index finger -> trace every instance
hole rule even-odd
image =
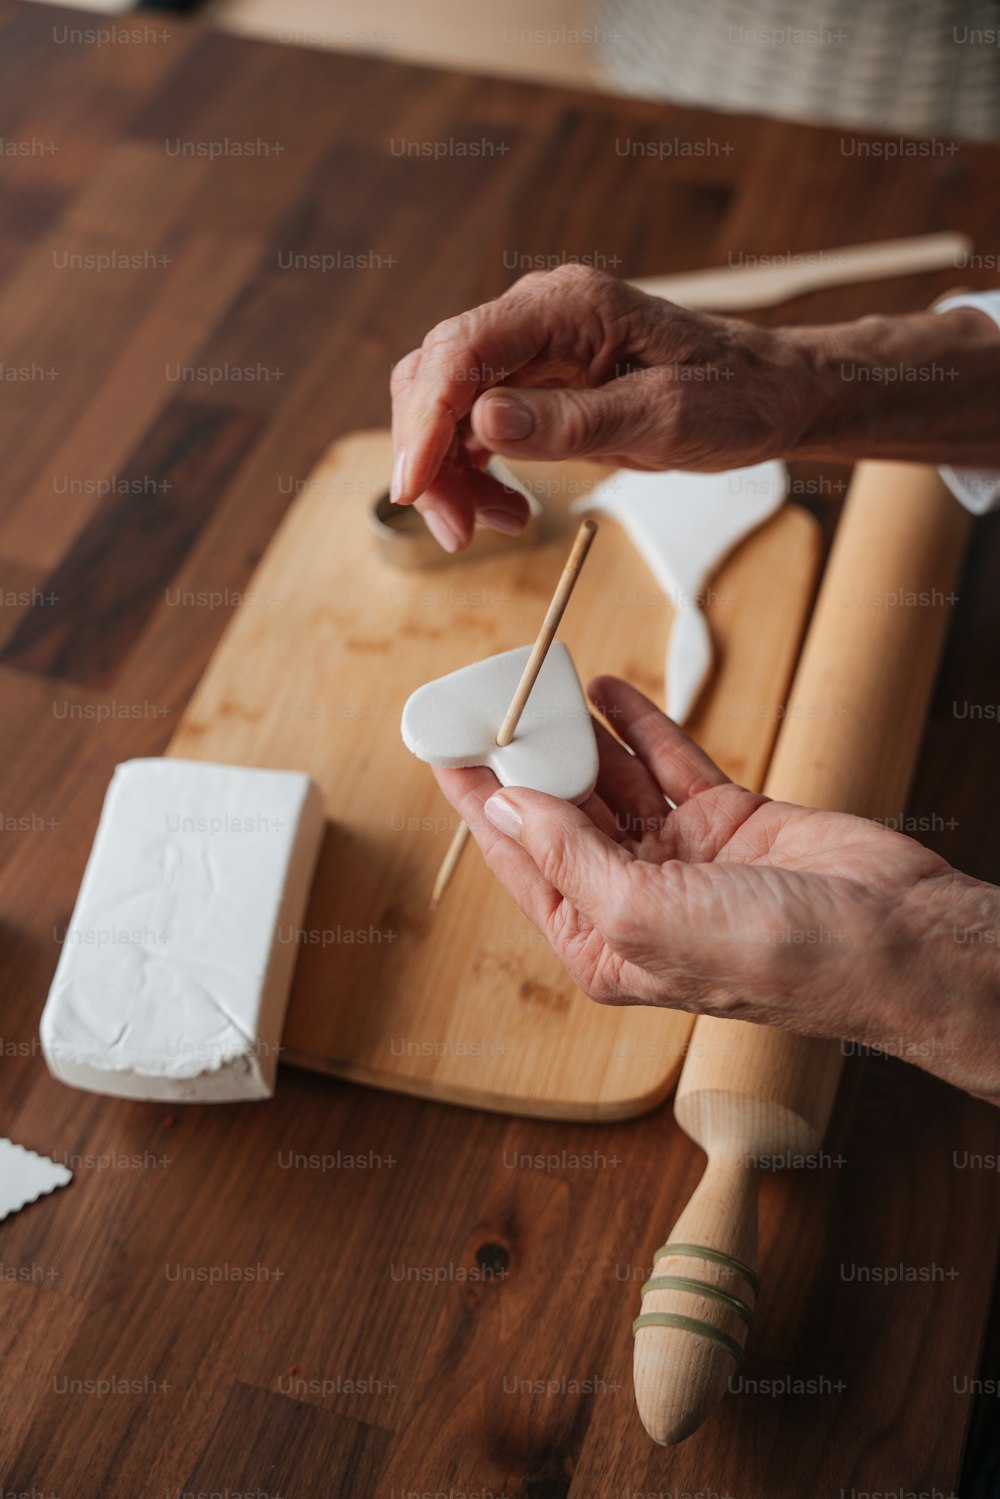
[[[606,674],[588,683],[588,695],[592,703],[612,722],[615,732],[636,754],[674,805],[678,806],[703,791],[726,784],[730,779],[678,724],[665,715],[650,699],[626,681]]]
[[[396,457],[393,496],[398,503],[413,503],[433,481],[456,435],[457,427],[484,391],[501,384],[544,354],[550,375],[572,377],[586,358],[581,337],[584,309],[573,279],[552,273],[527,274],[498,298],[436,325],[424,340],[420,349],[407,355],[394,369],[391,384],[393,404],[393,437]],[[599,328],[587,330],[591,342],[600,342]]]

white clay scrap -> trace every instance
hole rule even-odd
[[[675,609],[665,668],[666,711],[677,723],[687,720],[710,673],[713,657],[711,634],[700,604],[706,585],[731,550],[745,537],[782,506],[789,478],[784,463],[774,461],[721,473],[617,471],[572,507],[579,512],[597,511],[619,521]]]
[[[593,725],[569,650],[558,640],[551,644],[509,745],[500,748],[495,741],[531,651],[530,646],[513,649],[472,664],[422,686],[411,695],[404,708],[401,726],[404,743],[422,761],[448,768],[483,766],[492,769],[501,784],[534,789],[577,803],[591,794],[597,779],[598,755]]]
[[[518,493],[525,499],[532,517],[537,518],[542,514],[542,507],[539,501],[526,485],[495,455],[492,455],[486,465],[486,471],[507,489]]]
[[[4,1138],[0,1138],[0,1221],[41,1197],[65,1185],[72,1179],[72,1173],[67,1167]]]

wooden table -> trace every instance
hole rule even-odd
[[[114,762],[161,751],[289,497],[334,435],[386,421],[388,369],[437,320],[497,293],[534,257],[586,256],[630,276],[953,226],[996,255],[998,150],[961,144],[895,160],[860,154],[838,132],[636,103],[230,39],[142,13],[145,41],[73,41],[81,14],[5,2],[0,9],[0,436],[2,1025],[0,1131],[75,1166],[73,1185],[0,1225],[3,1317],[0,1422],[4,1491],[131,1496],[182,1490],[298,1495],[504,1494],[518,1499],[696,1493],[774,1499],[871,1491],[954,1491],[980,1362],[1000,1232],[996,1173],[969,1163],[1000,1146],[996,1114],[893,1059],[852,1060],[821,1169],[766,1181],[763,1208],[764,1302],[746,1375],[761,1387],[729,1400],[682,1449],[652,1449],[632,1412],[630,1323],[649,1256],[694,1186],[702,1160],[665,1111],[625,1125],[564,1126],[487,1117],[284,1070],[270,1105],[169,1109],[90,1097],[50,1081],[37,1048],[37,1024]],[[998,726],[967,706],[995,704],[1000,600],[1000,521],[978,525],[911,809],[927,842],[978,877],[1000,878],[992,810]],[[816,296],[779,314],[799,322],[915,308],[954,284],[989,285],[990,271],[964,271]],[[800,467],[798,489],[832,525],[845,473]],[[905,1265],[927,1270],[923,1283],[863,1284],[841,1267]],[[407,156],[401,143],[476,143],[479,154]],[[228,590],[229,602],[179,605],[179,594]],[[664,158],[633,153],[627,142],[668,143]],[[341,256],[325,273],[289,256]],[[134,1382],[112,1394],[91,1393],[99,1380]]]

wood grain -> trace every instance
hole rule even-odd
[[[174,402],[153,426],[132,459],[114,479],[114,491],[102,501],[46,581],[51,594],[32,604],[0,656],[14,667],[99,686],[108,683],[161,598],[170,602],[169,585],[260,425],[253,414]],[[123,597],[118,577],[131,578],[129,594]],[[68,495],[63,503],[71,507],[76,496]]]
[[[268,1106],[177,1111],[92,1097],[51,1082],[36,1048],[38,1021],[114,763],[164,749],[237,604],[170,606],[158,567],[142,575],[149,612],[135,610],[135,585],[114,545],[100,578],[100,628],[85,591],[75,594],[74,682],[59,678],[55,651],[33,665],[0,662],[0,812],[23,823],[0,832],[0,1131],[40,1151],[77,1158],[71,1186],[0,1225],[4,1330],[0,1401],[0,1474],[7,1492],[160,1499],[179,1488],[388,1499],[408,1490],[552,1499],[717,1492],[745,1499],[838,1499],[852,1490],[956,1493],[972,1399],[966,1381],[998,1372],[981,1348],[1000,1238],[995,1172],[955,1164],[1000,1151],[996,1116],[900,1061],[849,1056],[822,1169],[763,1182],[760,1251],[768,1267],[747,1376],[844,1381],[816,1394],[746,1392],[674,1453],[653,1451],[633,1411],[630,1322],[657,1238],[691,1196],[704,1160],[666,1111],[618,1124],[537,1122],[454,1108],[285,1068]],[[251,412],[258,422],[233,472],[220,475],[188,550],[175,552],[172,590],[240,592],[313,466],[338,434],[386,425],[388,369],[438,320],[503,290],[519,273],[512,256],[593,256],[626,277],[725,265],[731,254],[776,254],[955,228],[995,253],[997,150],[963,143],[953,156],[847,157],[840,132],[527,86],[212,36],[169,17],[170,40],[128,46],[58,45],[53,26],[81,26],[81,12],[0,0],[0,135],[51,140],[57,152],[0,161],[0,363],[59,368],[58,379],[0,385],[0,578],[41,591],[100,508],[35,506],[61,472],[97,478],[125,471],[178,396],[178,425],[203,430],[201,408]],[[995,704],[1000,615],[1000,520],[977,521],[910,806],[920,837],[979,878],[1000,879],[995,825],[984,811],[995,778],[997,722],[967,709]],[[765,323],[817,321],[922,308],[957,279],[939,274],[817,294],[760,316]],[[145,245],[153,226],[174,266],[72,284],[52,266],[52,249],[97,247]],[[276,388],[178,386],[161,378],[166,363],[219,364],[227,359],[282,367]],[[286,142],[278,162],[168,158],[163,141],[225,138]],[[326,273],[278,268],[279,251],[392,253],[397,266]],[[846,1282],[842,1265],[893,1265],[917,1255],[955,1278],[890,1286]],[[844,470],[796,466],[800,500],[833,531]],[[485,159],[393,157],[390,140],[492,140],[510,149]],[[733,141],[730,154],[664,160],[616,155],[615,140]],[[167,1380],[168,1391],[107,1397],[59,1392],[57,1380],[111,1376]],[[640,618],[633,666],[654,684],[661,670],[661,624]],[[170,1281],[177,1262],[206,1271],[260,1264],[281,1279]],[[197,486],[214,461],[211,443],[196,453],[183,483]],[[988,287],[996,272],[969,267],[962,281]]]

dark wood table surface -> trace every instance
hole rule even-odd
[[[275,1495],[616,1496],[851,1499],[869,1491],[956,1493],[977,1379],[996,1377],[996,1343],[986,1339],[1000,1231],[997,1114],[894,1058],[851,1059],[821,1168],[766,1180],[762,1208],[763,1301],[745,1376],[759,1387],[730,1398],[679,1450],[654,1449],[633,1414],[630,1324],[649,1257],[694,1187],[704,1160],[664,1111],[627,1124],[585,1126],[510,1120],[366,1090],[285,1068],[269,1104],[172,1108],[103,1099],[52,1082],[38,1050],[38,1021],[114,763],[163,749],[234,605],[177,607],[175,590],[239,592],[310,467],[335,435],[388,420],[388,369],[437,320],[500,292],[532,257],[587,257],[629,276],[949,228],[968,230],[984,257],[981,266],[816,295],[767,316],[797,322],[915,309],[951,286],[996,281],[1000,150],[938,141],[922,154],[863,154],[841,132],[671,108],[228,38],[146,14],[117,22],[149,28],[141,41],[73,35],[103,21],[47,6],[0,5],[0,699],[1,1132],[75,1167],[73,1184],[0,1224],[0,1477],[4,1493],[131,1496],[190,1490]],[[995,826],[1000,520],[977,525],[910,809],[935,849],[980,878],[1000,878]],[[833,528],[845,471],[796,468],[799,493]],[[595,1168],[512,1169],[513,1156],[591,1152]],[[860,1284],[852,1267],[917,1267],[924,1279]],[[352,1168],[288,1164],[338,1153],[363,1158]],[[288,257],[333,255],[340,268],[321,271]],[[990,1399],[970,1456],[981,1463]]]

